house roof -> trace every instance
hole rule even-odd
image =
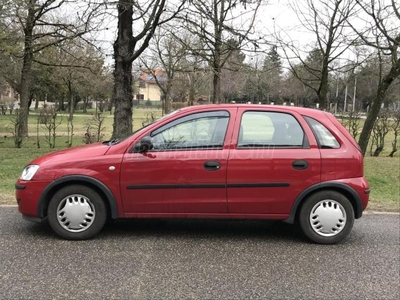
[[[141,72],[140,79],[146,82],[147,83],[156,83],[156,79],[160,82],[165,82],[167,79],[165,72],[161,70],[157,69],[156,70],[148,71]]]

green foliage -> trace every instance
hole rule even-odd
[[[277,51],[277,49],[278,49],[276,45],[271,46],[271,47],[265,60],[264,63],[263,69],[266,70],[271,70],[271,69],[275,70],[275,71],[279,78],[279,76],[282,72],[282,64],[280,56]]]

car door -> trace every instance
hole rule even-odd
[[[127,153],[123,159],[121,177],[121,192],[124,209],[126,213],[170,213],[174,214],[197,213],[227,213],[226,182],[227,161],[229,150],[229,143],[224,143],[229,129],[230,113],[227,109],[195,113],[179,117],[148,133],[153,143],[153,149],[145,153]]]
[[[296,197],[306,188],[320,181],[321,161],[318,147],[310,129],[304,119],[294,112],[289,113],[281,110],[255,110],[239,108],[234,131],[238,133],[233,136],[232,141],[233,145],[229,157],[227,181],[228,212],[232,214],[288,214]]]

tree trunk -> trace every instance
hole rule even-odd
[[[31,71],[33,59],[33,54],[31,50],[31,45],[30,38],[26,37],[25,42],[25,48],[24,52],[23,65],[21,75],[21,85],[20,104],[20,108],[18,130],[18,136],[22,138],[28,136],[28,123],[29,105],[29,101],[31,82]]]
[[[115,63],[114,78],[113,101],[115,106],[113,130],[112,138],[123,138],[132,134],[132,104],[133,99],[132,92],[132,61],[130,57],[134,50],[135,43],[132,34],[132,17],[133,11],[131,2],[120,1],[118,7],[118,37],[114,44],[114,57]]]
[[[189,87],[188,104],[189,106],[193,106],[194,105],[195,95],[195,87],[194,89],[193,85],[191,81]]]
[[[33,60],[32,41],[33,30],[34,24],[34,16],[35,12],[33,6],[30,6],[28,10],[28,14],[24,31],[25,38],[24,41],[24,51],[23,64],[21,74],[21,81],[20,104],[20,110],[18,118],[17,139],[16,147],[20,147],[22,143],[22,138],[28,136],[28,125],[29,103],[31,84],[31,72]]]
[[[212,102],[215,103],[220,103],[221,101],[220,97],[221,91],[221,90],[220,71],[216,70],[214,70],[213,81],[213,89]]]
[[[110,116],[112,114],[113,102],[113,101],[109,99],[107,100],[108,102],[108,107],[107,108],[110,113]]]
[[[68,85],[67,83],[68,88],[69,104],[69,116],[68,121],[71,122],[72,122],[74,113],[75,106],[74,99],[72,91],[72,86],[71,81],[68,81]]]
[[[391,157],[393,157],[395,152],[397,152],[397,148],[396,150],[392,150],[388,156]]]
[[[220,4],[220,8],[218,10],[218,1],[215,1],[213,10],[214,18],[214,33],[215,37],[214,46],[214,50],[213,73],[213,97],[212,99],[213,103],[221,103],[221,82],[220,78],[222,66],[221,65],[222,43],[222,35],[223,21],[224,20],[220,19],[221,15],[225,10],[225,3],[223,0]]]
[[[60,97],[59,102],[59,106],[58,110],[60,111],[64,111],[64,97]]]
[[[89,100],[89,96],[85,96],[87,97],[84,97],[83,112],[84,113],[86,114],[87,112],[87,108]]]
[[[167,83],[167,85],[165,93],[165,114],[168,114],[171,110],[170,96],[172,85],[171,83],[173,79],[173,76],[171,76],[171,77]]]
[[[379,84],[378,89],[377,95],[371,106],[366,119],[359,138],[359,145],[364,156],[366,152],[368,145],[372,130],[381,108],[381,106],[385,99],[386,93],[392,83],[396,77],[400,76],[400,59],[392,65],[391,69],[387,75],[383,79]]]
[[[328,91],[328,71],[327,66],[325,66],[322,72],[322,76],[320,85],[320,89],[318,95],[319,109],[321,110],[325,110],[326,108],[327,97]]]

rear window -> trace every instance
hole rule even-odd
[[[339,143],[335,137],[323,124],[318,121],[314,119],[309,117],[305,117],[306,120],[312,129],[319,145],[321,149],[336,149],[340,148],[340,144]]]

